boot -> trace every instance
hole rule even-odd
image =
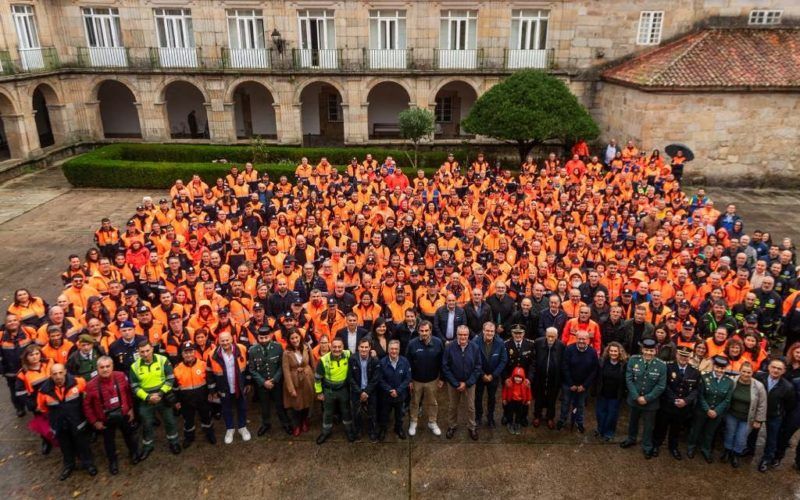
[[[722,453],[720,457],[720,462],[721,462],[725,463],[729,461],[731,454],[730,450],[726,449],[722,452]]]
[[[738,455],[735,453],[731,453],[730,462],[730,463],[733,468],[737,468],[740,466],[739,459]]]
[[[322,445],[331,435],[331,430],[323,430],[321,434],[317,437],[316,442],[318,445]]]
[[[311,418],[307,417],[303,419],[301,426],[301,431],[304,433],[309,431],[310,427],[310,419]]]
[[[182,445],[184,449],[190,447],[194,441],[195,439],[194,432],[190,432],[192,433],[185,433],[184,438]]]
[[[213,429],[214,428],[208,428],[205,433],[208,443],[213,444],[211,445],[216,444],[216,440],[215,433]]]

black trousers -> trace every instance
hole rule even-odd
[[[195,438],[196,424],[196,417],[199,416],[201,427],[204,431],[212,428],[211,410],[210,405],[207,399],[197,398],[192,399],[182,398],[180,412],[184,422],[183,426],[184,434],[184,438],[191,439]]]
[[[485,382],[480,377],[476,384],[475,397],[475,417],[476,421],[481,420],[483,413],[483,397],[485,392],[487,397],[486,414],[488,420],[494,420],[494,415],[496,406],[497,392],[500,382],[499,378],[495,378],[490,382]]]
[[[663,445],[665,438],[667,439],[668,448],[671,450],[677,449],[681,432],[687,425],[691,418],[691,414],[689,411],[681,412],[672,412],[662,409],[657,412],[653,440],[653,446],[658,447]]]
[[[104,449],[108,462],[115,461],[117,457],[116,442],[115,444],[117,430],[119,430],[128,449],[130,455],[133,456],[138,453],[138,442],[135,430],[125,416],[120,417],[112,417],[107,419],[105,423],[105,427],[102,432]]]
[[[271,425],[271,409],[273,405],[281,425],[285,427],[290,425],[290,421],[283,404],[283,399],[282,386],[276,383],[271,390],[264,387],[256,387],[256,392],[261,412],[262,425]]]
[[[397,398],[393,398],[386,391],[380,391],[380,410],[379,425],[382,430],[387,429],[391,413],[394,413],[394,429],[396,430],[402,429],[403,425],[404,412],[403,407],[404,406],[405,394],[399,394]]]
[[[508,401],[504,407],[504,416],[509,424],[515,423],[520,425],[525,420],[529,407],[530,406],[519,401]]]
[[[16,377],[5,377],[9,388],[10,395],[11,401],[16,411],[17,410],[25,410],[25,403],[24,399],[16,395]]]
[[[56,430],[56,434],[62,453],[64,467],[75,467],[76,463],[76,458],[80,458],[81,464],[84,468],[93,465],[93,456],[90,447],[90,434],[88,431],[88,422],[83,429],[68,428],[64,428]]]
[[[551,420],[555,418],[556,410],[556,403],[558,399],[559,390],[559,386],[555,385],[535,384],[534,395],[535,393],[534,412],[534,418],[541,419],[544,412],[544,419]]]
[[[351,392],[351,403],[355,429],[358,434],[362,433],[366,424],[368,435],[373,436],[377,434],[377,418],[378,396],[377,391],[372,392],[366,402],[362,403],[360,399],[360,393]]]

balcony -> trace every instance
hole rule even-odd
[[[269,69],[272,65],[272,51],[266,48],[258,49],[238,49],[222,48],[222,63],[224,68],[247,69]]]
[[[510,69],[521,69],[525,68],[540,69],[547,69],[552,65],[554,49],[530,50],[506,49],[506,67]]]
[[[58,67],[58,56],[55,48],[51,47],[39,48],[19,49],[20,61],[20,68],[24,71],[38,71],[52,69]]]
[[[476,69],[482,64],[483,49],[477,49],[456,50],[442,49],[435,49],[435,53],[434,62],[437,69]]]
[[[78,47],[78,64],[83,67],[109,68],[124,67],[128,67],[128,56],[127,49],[123,47]]]
[[[341,67],[340,61],[342,53],[341,49],[293,49],[293,59],[296,68],[317,69],[327,69],[334,70]]]
[[[201,49],[193,47],[182,48],[168,47],[159,47],[157,48],[151,48],[151,64],[157,68],[197,68]]]
[[[412,59],[413,49],[395,49],[391,50],[383,49],[364,49],[364,66],[368,69],[406,69],[412,67]]]

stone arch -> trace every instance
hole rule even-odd
[[[277,137],[277,123],[275,109],[275,94],[268,86],[257,80],[250,78],[244,78],[229,86],[225,102],[233,102],[233,120],[237,139],[243,139],[256,136],[273,139]]]
[[[471,78],[457,77],[453,77],[451,78],[444,78],[434,85],[431,86],[432,90],[430,94],[429,102],[433,105],[436,96],[442,88],[450,84],[460,82],[465,84],[472,88],[476,95],[477,96],[481,95],[481,86],[478,82]]]
[[[59,113],[50,113],[55,108],[60,108],[61,104],[61,100],[54,88],[48,83],[43,82],[35,86],[31,94],[31,101],[39,144],[41,148],[51,146],[63,139],[63,122]]]
[[[344,99],[345,95],[344,90],[339,85],[323,80],[315,79],[302,86],[298,95],[297,105],[299,109],[303,141],[304,145],[326,145],[341,144],[344,139]]]
[[[398,116],[403,111],[409,108],[413,101],[411,95],[405,87],[397,82],[390,80],[385,80],[376,84],[369,89],[366,98],[368,104],[367,111],[367,117],[370,139],[395,138],[400,138],[399,120]]]
[[[0,161],[6,160],[12,158],[18,158],[22,156],[22,137],[19,131],[18,122],[19,118],[17,109],[12,98],[2,91],[0,91]]]
[[[131,88],[120,80],[114,79],[106,79],[98,83],[93,93],[96,98],[104,138],[141,138],[142,134],[136,97]]]
[[[436,121],[435,130],[435,137],[445,139],[458,139],[464,136],[461,129],[461,121],[468,115],[469,111],[479,96],[479,87],[469,79],[457,78],[451,78],[439,83],[432,94],[432,103]]]
[[[301,97],[304,91],[309,87],[315,84],[326,84],[337,90],[340,96],[344,99],[347,94],[344,87],[338,82],[332,79],[309,78],[297,87],[293,101],[296,104],[301,104]],[[345,101],[343,104],[347,104]]]
[[[164,105],[165,118],[171,138],[176,139],[197,139],[208,138],[209,134],[207,107],[209,100],[202,88],[191,81],[186,79],[173,79],[163,86],[159,95]]]

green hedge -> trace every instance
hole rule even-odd
[[[64,162],[62,169],[68,181],[75,187],[126,188],[169,188],[177,178],[187,181],[194,174],[198,174],[208,183],[213,183],[216,178],[228,174],[230,164],[210,163],[216,159],[223,158],[238,165],[253,159],[253,148],[245,146],[139,144],[116,144],[102,147]],[[301,157],[307,156],[313,164],[325,155],[332,164],[339,166],[346,165],[353,156],[363,159],[368,152],[381,161],[387,154],[399,159],[401,165],[408,164],[403,151],[359,148],[324,148],[268,147],[259,150],[268,161],[254,165],[259,172],[267,171],[274,180],[285,174],[293,181],[295,168]],[[435,171],[446,158],[447,152],[426,152],[421,154],[420,165],[429,173]]]

